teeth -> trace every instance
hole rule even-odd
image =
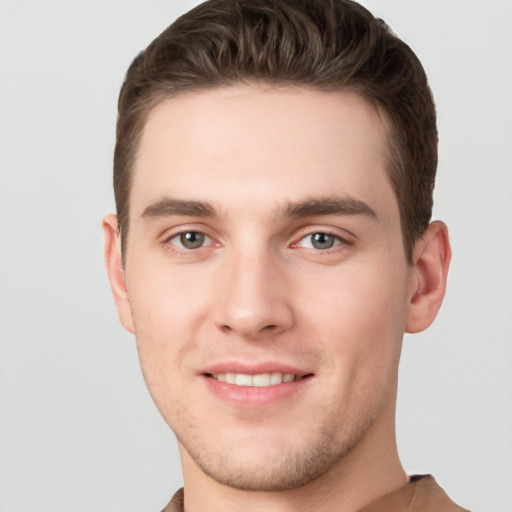
[[[288,383],[299,379],[296,375],[288,373],[284,374],[280,372],[274,372],[270,373],[266,373],[254,375],[230,373],[222,373],[211,376],[218,381],[241,386],[264,387],[276,385],[283,383]]]
[[[234,373],[226,373],[225,376],[225,381],[230,384],[235,384],[236,382],[236,374]]]
[[[274,372],[270,374],[270,384],[273,385],[279,384],[283,382],[283,374],[282,374],[278,372]]]
[[[269,373],[265,373],[265,374],[254,375],[252,378],[252,385],[256,387],[261,387],[270,386],[271,381],[271,377]]]
[[[238,386],[252,386],[253,384],[253,378],[251,375],[241,374],[237,374],[236,377],[235,384]]]

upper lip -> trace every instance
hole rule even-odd
[[[276,362],[246,363],[232,361],[234,362],[224,362],[205,367],[199,373],[203,375],[217,375],[221,373],[231,373],[253,375],[257,375],[267,373],[279,372],[285,374],[293,374],[296,376],[301,377],[313,373],[293,365]]]

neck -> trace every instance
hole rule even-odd
[[[346,456],[322,476],[299,488],[277,492],[260,492],[237,489],[219,483],[208,476],[197,466],[184,448],[180,444],[180,452],[183,470],[185,494],[185,512],[199,512],[205,510],[212,512],[227,512],[243,510],[250,512],[304,512],[314,510],[320,512],[355,512],[374,500],[399,488],[407,483],[407,477],[399,460],[396,444],[393,409],[391,419],[382,417],[372,426],[363,440]]]

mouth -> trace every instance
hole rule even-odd
[[[214,374],[208,373],[204,375],[207,377],[216,380],[216,381],[243,387],[266,387],[279,385],[285,383],[289,383],[299,381],[311,376],[313,374],[299,375],[291,373],[271,372],[256,374],[251,374],[227,372]]]
[[[203,370],[200,374],[208,390],[216,397],[226,404],[233,406],[238,410],[241,408],[260,409],[283,403],[296,397],[303,396],[304,391],[309,388],[308,383],[313,382],[314,373],[308,373],[300,370],[296,367],[275,363],[245,364],[239,363],[223,363]]]

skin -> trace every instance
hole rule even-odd
[[[444,295],[450,252],[446,227],[435,221],[415,247],[412,266],[407,263],[402,242],[398,206],[386,172],[388,154],[385,116],[358,95],[347,92],[326,93],[299,88],[246,85],[184,94],[158,104],[148,117],[137,156],[130,199],[130,229],[123,268],[116,217],[104,218],[105,250],[108,271],[121,322],[136,338],[144,378],[157,407],[178,438],[186,492],[186,512],[238,510],[295,511],[354,511],[408,481],[397,455],[394,422],[398,367],[403,333],[423,330],[434,320]],[[246,373],[260,373],[270,367],[289,367],[307,377],[276,398],[265,388],[229,394],[213,392],[208,372],[218,365],[245,369]],[[186,232],[198,247],[184,246]]]

